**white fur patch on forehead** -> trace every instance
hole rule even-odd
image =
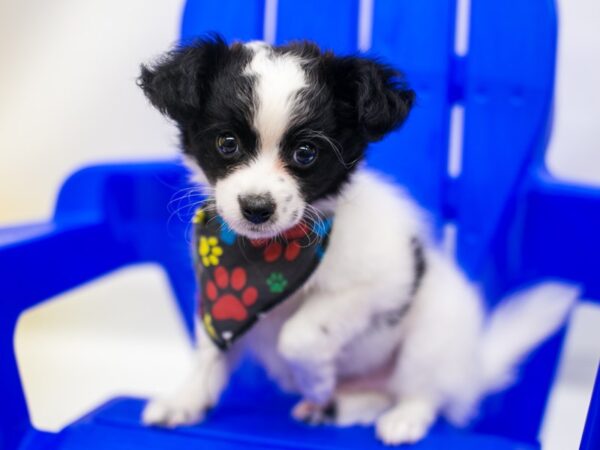
[[[255,41],[245,45],[253,52],[253,57],[244,72],[256,79],[255,89],[256,109],[254,113],[253,124],[260,138],[262,152],[277,151],[277,147],[283,135],[287,128],[297,106],[296,93],[301,89],[307,86],[306,74],[302,67],[302,60],[295,55],[274,53],[269,45],[264,43]]]

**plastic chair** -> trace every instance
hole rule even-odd
[[[600,298],[600,281],[592,263],[600,253],[600,190],[561,182],[546,171],[543,158],[551,128],[557,26],[555,4],[550,0],[471,0],[469,49],[464,57],[454,53],[456,0],[374,0],[371,52],[404,69],[418,95],[417,106],[404,129],[373,147],[369,162],[396,177],[432,214],[439,228],[451,222],[457,228],[456,256],[470,276],[482,284],[492,302],[511,288],[547,277],[560,278],[582,284],[585,298]],[[3,296],[0,302],[0,447],[8,449],[216,449],[301,448],[319,449],[379,447],[371,428],[309,427],[293,422],[288,415],[295,398],[281,394],[255,365],[247,362],[234,377],[218,406],[201,425],[169,431],[145,428],[138,422],[143,400],[123,398],[110,401],[57,433],[40,432],[31,427],[12,345],[15,324],[21,312],[50,297],[127,264],[154,262],[162,266],[168,275],[188,330],[192,329],[194,286],[183,222],[168,221],[167,203],[185,183],[183,170],[172,162],[89,167],[71,175],[60,191],[54,217],[47,223],[0,230],[0,264]],[[562,332],[536,351],[526,363],[519,383],[513,388],[486,400],[480,419],[467,430],[456,430],[441,421],[417,449],[536,449],[537,435],[562,339]],[[278,0],[275,42],[305,37],[342,53],[357,51],[359,0]],[[266,9],[263,0],[188,0],[183,16],[182,41],[214,29],[229,39],[262,39]],[[465,107],[461,173],[448,173],[451,109],[458,105]],[[597,379],[581,449],[600,449],[600,383]]]

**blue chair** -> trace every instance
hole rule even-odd
[[[547,172],[543,159],[551,129],[557,26],[553,0],[471,0],[469,51],[461,56],[454,52],[456,0],[374,0],[370,52],[405,70],[418,95],[417,106],[404,128],[373,147],[369,163],[396,177],[430,211],[439,230],[451,223],[457,228],[456,258],[471,277],[482,285],[492,303],[510,289],[548,277],[565,279],[582,285],[584,297],[600,299],[600,280],[593,263],[600,255],[600,190],[561,182]],[[194,283],[185,236],[185,221],[169,220],[168,202],[186,184],[184,172],[174,161],[142,164],[93,166],[77,172],[65,182],[59,194],[54,217],[47,223],[0,229],[0,260],[2,297],[0,305],[0,448],[7,449],[220,449],[299,448],[305,449],[374,448],[380,446],[370,428],[309,427],[293,422],[287,414],[295,399],[278,391],[259,368],[248,361],[234,377],[219,406],[200,425],[169,431],[145,428],[138,422],[143,400],[127,398],[113,399],[56,434],[38,431],[31,426],[17,370],[13,346],[14,326],[21,312],[50,297],[125,265],[152,262],[165,268],[188,330],[192,330]],[[564,332],[560,333],[535,352],[525,364],[519,384],[486,400],[480,418],[466,430],[458,430],[440,421],[417,449],[538,449],[538,432]],[[275,39],[277,43],[304,37],[341,53],[357,51],[360,0],[278,0]],[[262,39],[266,6],[263,0],[188,0],[183,16],[182,42],[213,29],[229,39]],[[451,112],[457,106],[465,108],[461,168],[448,172]],[[600,383],[597,379],[581,449],[600,449]]]

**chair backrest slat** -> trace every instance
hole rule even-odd
[[[454,16],[455,2],[451,0],[378,0],[374,2],[371,53],[405,72],[408,80],[417,93],[416,103],[408,120],[401,130],[394,133],[370,149],[369,164],[390,174],[400,183],[405,186],[416,199],[429,210],[438,225],[443,221],[444,187],[447,180],[447,156],[450,109],[450,82],[453,68]]]
[[[457,259],[474,279],[484,278],[489,300],[496,301],[504,292],[519,286],[525,275],[518,270],[521,256],[518,211],[525,204],[525,194],[533,169],[542,164],[551,126],[551,119],[557,30],[554,0],[523,1],[519,0],[471,0],[470,23],[470,36],[463,81],[464,135],[461,172],[455,185],[454,208],[457,227]],[[505,434],[516,438],[534,440],[537,435],[557,361],[562,335],[541,346],[522,367],[518,384],[508,390],[488,399],[483,410],[483,418],[476,427],[481,431]]]
[[[527,1],[517,0],[490,1],[486,0],[472,0],[469,50],[466,65],[464,85],[465,124],[462,169],[458,183],[456,202],[458,233],[458,258],[466,269],[476,274],[489,254],[489,246],[501,222],[501,216],[511,205],[511,199],[532,164],[539,163],[545,150],[550,126],[556,44],[556,27],[555,6],[552,0]]]
[[[216,1],[198,0],[188,0],[185,6],[181,26],[181,42],[185,43],[197,37],[213,32],[217,32],[221,34],[229,41],[237,40],[244,41],[263,39],[263,30],[265,10],[265,0],[220,0]]]
[[[317,42],[325,49],[331,49],[341,53],[352,53],[357,51],[359,16],[359,0],[346,0],[342,2],[333,0],[279,0],[277,8],[277,22],[276,43],[280,44],[294,40],[308,39]]]

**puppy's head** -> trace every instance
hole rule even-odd
[[[152,66],[142,66],[140,85],[153,105],[176,122],[180,130],[183,152],[193,171],[212,186],[217,210],[234,231],[252,238],[272,237],[294,226],[304,218],[310,205],[324,199],[335,197],[363,157],[366,146],[402,124],[408,114],[415,94],[406,87],[398,72],[376,61],[359,57],[338,57],[309,43],[298,43],[277,47],[258,42],[228,46],[220,37],[199,40],[190,46],[173,50]]]

